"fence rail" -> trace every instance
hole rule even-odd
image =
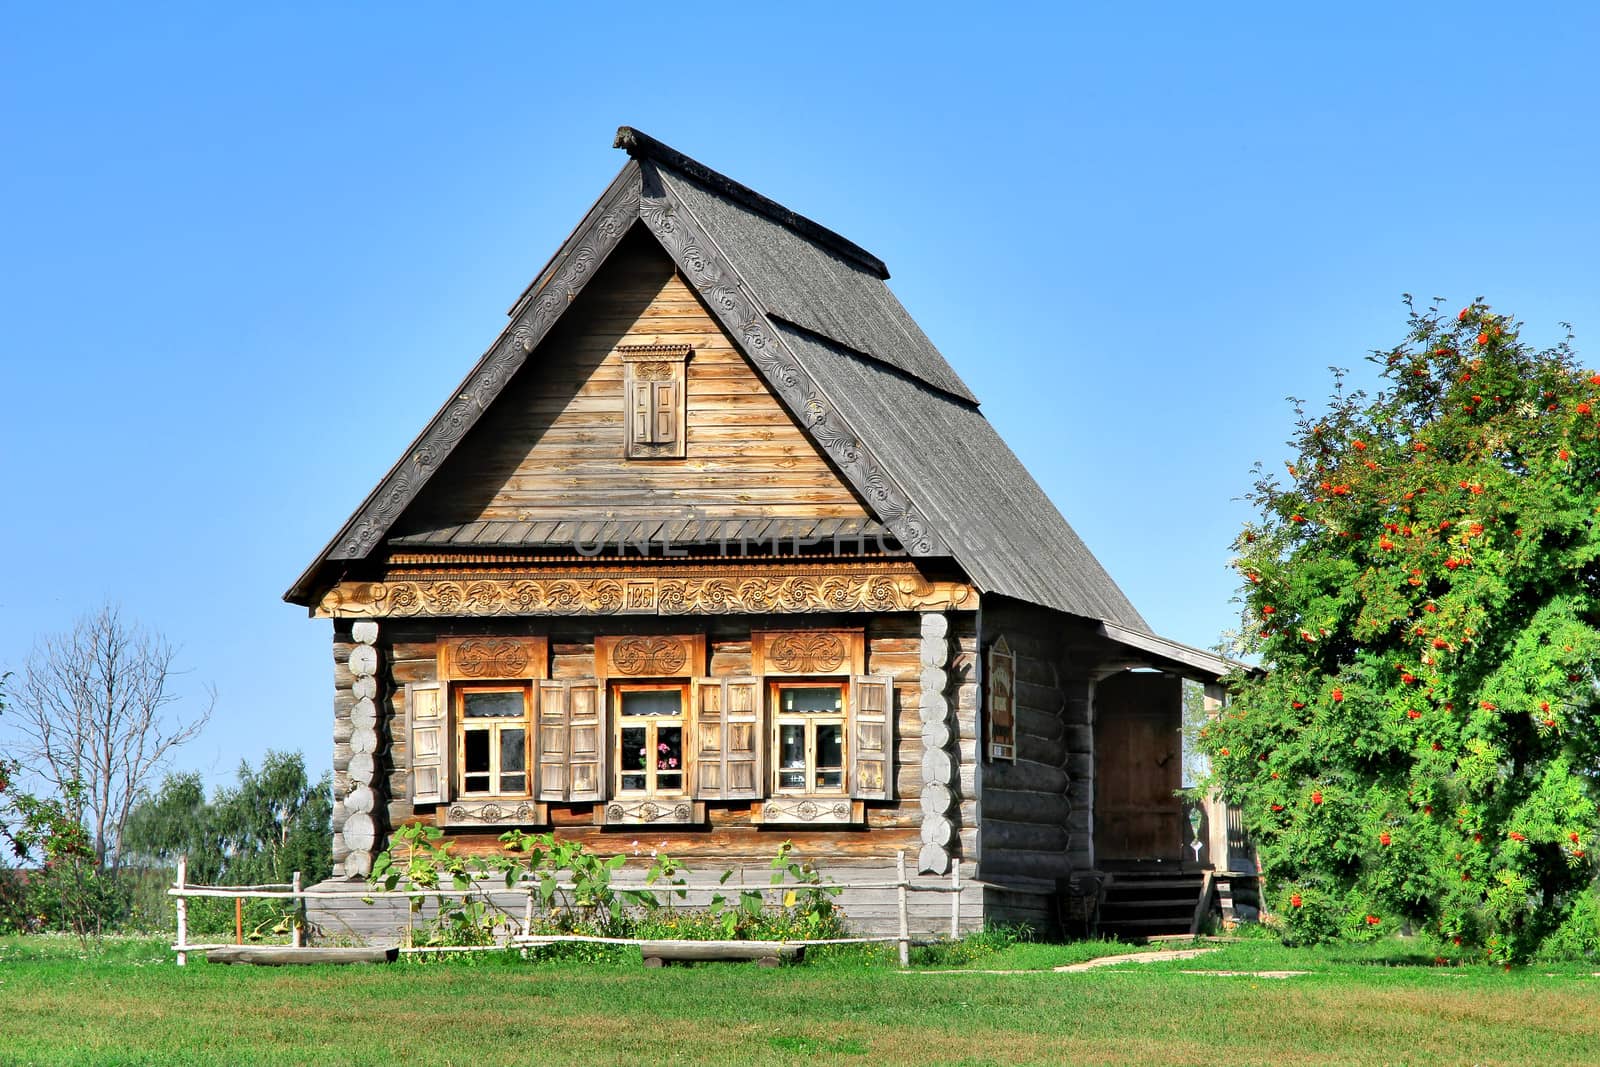
[[[567,942],[636,945],[648,944],[651,939],[619,938],[585,935],[538,935],[531,933],[535,897],[543,886],[539,879],[525,875],[510,887],[487,881],[464,887],[446,886],[424,889],[391,889],[312,890],[301,887],[301,872],[295,871],[292,882],[249,886],[206,886],[187,883],[187,857],[179,857],[176,883],[166,893],[176,901],[176,936],[173,948],[178,966],[187,965],[188,953],[229,946],[188,941],[188,900],[196,898],[235,899],[236,937],[242,943],[242,900],[249,899],[291,900],[294,919],[290,945],[300,947],[304,944],[305,908],[308,900],[355,899],[371,905],[381,900],[407,900],[432,897],[471,898],[497,892],[524,894],[525,904],[520,934],[510,934],[503,943],[488,946],[410,947],[401,951],[479,951]],[[796,946],[847,944],[898,943],[901,966],[909,964],[909,946],[929,941],[910,937],[908,900],[911,893],[950,893],[950,938],[960,936],[960,904],[963,887],[959,863],[953,863],[949,884],[916,883],[908,876],[905,852],[897,853],[897,877],[892,881],[828,881],[825,887],[843,890],[896,890],[899,930],[897,935],[820,939],[789,939],[774,943]],[[687,881],[648,886],[615,885],[618,892],[715,892],[729,888],[723,881],[696,884]],[[764,893],[807,887],[814,883],[782,882],[758,887]],[[555,884],[557,891],[570,892],[577,887],[568,881]]]

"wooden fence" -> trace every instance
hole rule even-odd
[[[491,946],[405,947],[405,952],[479,951],[565,942],[641,945],[647,940],[583,935],[534,935],[532,929],[540,883],[531,877],[510,888],[480,884],[462,889],[447,887],[424,889],[304,889],[300,872],[295,871],[292,883],[254,886],[206,886],[187,883],[187,857],[180,857],[175,884],[167,893],[176,901],[176,937],[173,947],[178,966],[186,966],[189,952],[229,947],[221,944],[196,943],[188,941],[188,901],[193,898],[230,898],[236,901],[236,933],[242,940],[242,922],[238,919],[244,899],[290,900],[293,917],[291,946],[303,947],[305,903],[313,899],[345,899],[370,904],[385,900],[439,897],[468,899],[478,897],[488,900],[490,892],[519,893],[525,899],[519,933],[510,933],[504,941]],[[789,939],[780,943],[787,945],[897,943],[901,966],[908,965],[910,945],[930,943],[927,938],[911,938],[908,901],[911,893],[950,893],[950,939],[960,937],[960,907],[963,888],[959,863],[952,865],[950,884],[916,883],[908,875],[905,852],[897,854],[896,878],[892,881],[827,881],[824,888],[844,890],[896,890],[899,929],[896,935],[823,939]],[[650,887],[654,892],[714,892],[727,888],[722,882],[699,884],[684,882]],[[763,894],[816,887],[814,883],[782,882],[759,887]],[[635,891],[646,887],[616,886],[619,892]],[[562,882],[556,888],[570,893],[575,886]],[[501,909],[508,921],[515,918]]]

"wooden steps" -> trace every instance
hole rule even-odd
[[[1107,883],[1100,911],[1098,928],[1101,936],[1129,940],[1143,940],[1157,936],[1193,934],[1202,895],[1209,891],[1209,884],[1203,872],[1138,870],[1121,875],[1113,873]]]

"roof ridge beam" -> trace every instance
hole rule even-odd
[[[843,236],[784,206],[632,127],[620,126],[612,147],[624,149],[636,160],[647,160],[676,171],[711,188],[715,192],[735,200],[805,238],[853,261],[885,281],[891,276],[882,260]]]

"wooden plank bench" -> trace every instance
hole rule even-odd
[[[713,941],[669,940],[641,941],[640,946],[645,967],[661,967],[670,962],[726,961],[754,961],[764,967],[777,967],[783,959],[798,961],[804,958],[804,946],[762,941],[736,940]]]
[[[209,963],[266,965],[270,966],[316,964],[383,963],[396,961],[398,954],[398,948],[366,947],[301,947],[246,945],[207,949],[206,956]]]

